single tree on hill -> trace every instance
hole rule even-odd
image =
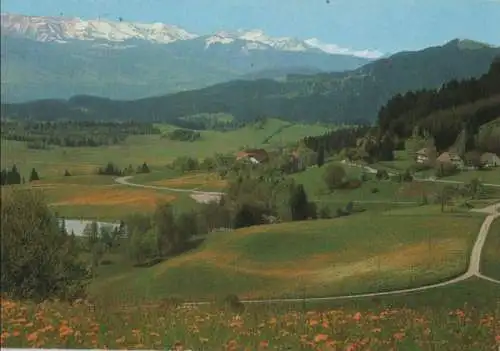
[[[343,167],[335,164],[330,164],[326,169],[323,175],[323,179],[326,185],[330,191],[332,191],[337,188],[340,188],[344,183],[346,179],[346,173]]]

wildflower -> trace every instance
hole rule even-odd
[[[399,332],[397,333],[396,333],[392,336],[397,340],[401,340],[405,337],[405,333],[403,332]]]
[[[259,346],[261,348],[267,348],[269,346],[269,342],[266,340],[262,340],[264,341],[260,341]]]
[[[27,337],[27,340],[30,342],[36,341],[38,338],[38,333],[36,332],[32,332],[34,333],[30,333]]]
[[[496,336],[495,339],[498,344],[500,344],[500,334]]]
[[[66,325],[62,325],[59,330],[59,334],[61,338],[62,338],[69,335],[73,333],[73,329],[72,329]]]
[[[317,334],[314,338],[314,340],[316,343],[328,340],[329,336],[326,334]]]
[[[125,342],[125,337],[123,336],[119,338],[114,341],[118,344],[121,344]]]
[[[354,320],[359,321],[361,318],[361,314],[360,312],[356,312],[356,313],[353,317]]]
[[[380,328],[375,328],[371,330],[373,331],[371,332],[376,333],[380,333],[382,329]]]

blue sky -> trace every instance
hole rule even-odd
[[[73,16],[91,19],[101,16],[110,19],[121,17],[127,21],[160,22],[175,24],[197,34],[208,34],[218,30],[261,29],[271,36],[294,36],[302,39],[317,38],[323,42],[332,43],[347,48],[376,50],[386,53],[392,53],[402,50],[420,49],[432,45],[438,45],[455,38],[467,38],[481,41],[500,46],[500,0],[331,0],[328,5],[325,0],[60,0],[1,0],[2,12],[9,12],[32,15],[60,15]]]

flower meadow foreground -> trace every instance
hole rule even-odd
[[[27,303],[1,299],[2,322],[1,347],[74,348],[152,349],[205,350],[361,350],[497,350],[500,345],[500,322],[498,314],[483,314],[470,307],[443,313],[431,310],[419,311],[407,309],[385,309],[365,311],[353,311],[340,309],[321,311],[281,311],[262,306],[249,308],[240,314],[232,312],[229,308],[170,306],[163,305],[109,309],[101,310],[81,301],[71,305],[60,302]]]

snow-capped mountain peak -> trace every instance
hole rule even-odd
[[[168,43],[180,40],[196,39],[197,35],[190,33],[180,27],[160,23],[148,24],[132,22],[118,21],[113,21],[108,19],[84,20],[77,18],[53,17],[27,16],[1,13],[1,20],[2,33],[27,37],[39,41],[45,42],[56,41],[63,42],[71,40],[102,40],[114,42],[121,42],[132,39],[139,39],[157,43]]]
[[[159,44],[167,44],[182,40],[203,39],[205,43],[205,48],[215,45],[230,44],[241,40],[241,50],[245,52],[252,50],[273,50],[296,52],[314,52],[355,56],[366,58],[377,58],[383,55],[379,52],[367,50],[353,50],[322,42],[315,38],[305,40],[289,37],[270,37],[260,29],[228,31],[220,31],[210,35],[201,36],[189,32],[177,26],[160,23],[149,23],[151,24],[124,21],[120,18],[116,20],[103,19],[85,20],[79,18],[30,16],[1,13],[1,27],[2,35],[10,35],[27,38],[42,42],[58,42],[62,43],[74,40],[82,40],[104,42],[108,44],[125,42],[129,40],[141,40]]]

